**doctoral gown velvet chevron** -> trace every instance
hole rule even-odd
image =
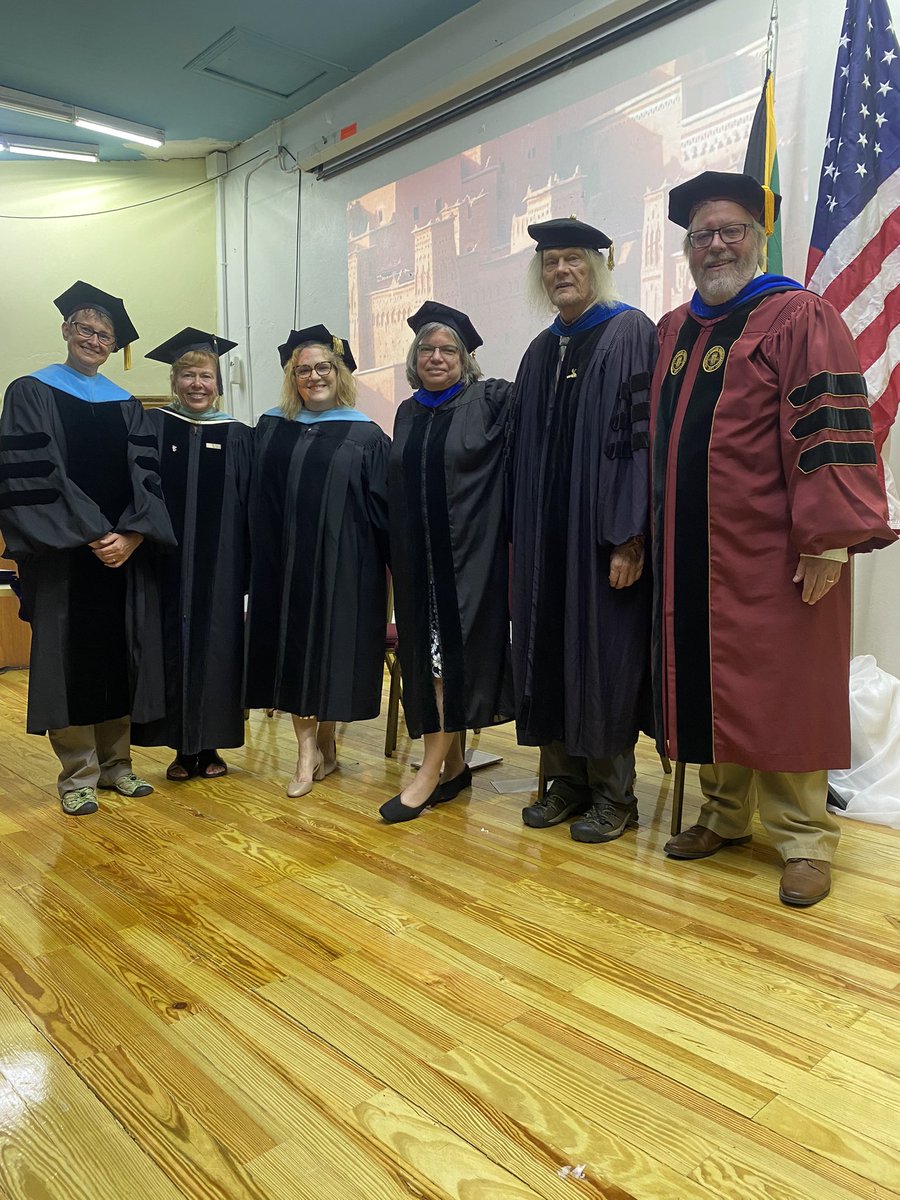
[[[247,519],[253,442],[253,431],[233,418],[200,422],[166,409],[156,409],[147,414],[157,437],[163,491],[178,543],[178,552],[161,560],[166,696],[165,719],[149,725],[132,725],[132,741],[139,745],[167,745],[189,756],[205,749],[241,746],[244,739],[243,702],[244,600],[249,574],[249,549]]]
[[[698,317],[686,305],[663,318],[659,326],[660,356],[652,392],[652,469],[654,572],[657,586],[654,608],[654,682],[665,752],[673,759],[700,763],[729,762],[764,771],[805,772],[850,764],[849,677],[851,572],[845,567],[837,584],[816,605],[803,604],[800,587],[792,581],[801,555],[842,548],[865,551],[893,541],[863,381],[851,336],[837,312],[819,297],[800,289],[759,294],[714,317]]]
[[[508,549],[504,500],[503,453],[510,385],[501,379],[476,382],[432,409],[409,397],[397,410],[390,461],[390,521],[394,592],[406,722],[412,737],[442,729],[435,701],[431,649],[430,594],[433,588],[443,672],[444,731],[486,727],[509,720],[513,715],[509,637],[508,582]]]
[[[340,410],[334,410],[334,418],[306,424],[267,414],[259,420],[250,508],[252,558],[246,661],[246,705],[251,708],[276,708],[299,716],[344,722],[374,718],[380,709],[387,610],[387,507],[386,486],[389,439],[373,421],[340,419]]]
[[[141,404],[133,398],[93,403],[28,375],[13,382],[6,393],[0,424],[0,524],[8,556],[16,560],[20,576],[23,614],[33,627],[27,722],[28,732],[99,723],[129,715],[138,720],[158,719],[164,711],[161,635],[155,549],[175,543],[161,491],[155,439]],[[87,545],[112,531],[141,533],[145,540],[122,567],[105,567]]]

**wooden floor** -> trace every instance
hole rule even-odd
[[[166,751],[136,752],[135,765],[158,787],[153,797],[129,801],[107,792],[96,817],[64,818],[55,799],[53,760],[45,740],[22,734],[26,673],[0,677],[0,1195],[6,1200],[383,1200],[418,1197],[470,1200],[595,1197],[619,1200],[813,1200],[900,1195],[900,832],[846,822],[833,898],[808,911],[787,910],[777,902],[778,864],[766,837],[699,863],[665,859],[671,785],[648,746],[639,761],[640,830],[602,848],[575,844],[566,827],[532,832],[521,825],[522,794],[499,795],[491,783],[532,774],[536,754],[516,748],[509,727],[481,737],[505,762],[478,774],[472,794],[404,826],[384,827],[375,810],[402,780],[411,744],[402,737],[397,762],[383,759],[381,721],[349,728],[340,741],[340,770],[299,802],[283,794],[293,757],[290,719],[252,714],[247,748],[228,753],[232,773],[220,783],[165,784]],[[689,772],[686,822],[697,812],[696,778]]]

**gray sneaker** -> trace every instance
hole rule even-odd
[[[586,812],[590,806],[590,799],[572,799],[550,788],[543,796],[538,798],[535,803],[522,809],[522,818],[525,825],[534,828],[544,828],[554,826],[565,821],[568,817]]]
[[[154,789],[148,782],[138,777],[133,772],[116,779],[112,786],[120,795],[131,798],[138,797],[143,797],[153,793]]]
[[[64,794],[61,799],[61,805],[63,812],[67,815],[80,816],[95,813],[99,807],[94,789],[87,786]]]
[[[602,843],[617,839],[628,829],[637,827],[639,823],[636,803],[620,808],[607,799],[592,805],[582,818],[571,825],[570,830],[573,839],[580,842],[593,843]]]

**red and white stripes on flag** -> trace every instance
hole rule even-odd
[[[868,389],[876,444],[880,450],[897,414],[900,397],[900,174],[900,169],[884,182],[860,214],[838,233],[824,254],[810,250],[807,286],[827,299],[841,314],[853,335]],[[814,252],[819,263],[813,264]]]

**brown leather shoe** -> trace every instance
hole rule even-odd
[[[664,846],[664,851],[668,856],[679,859],[697,859],[711,856],[724,847],[746,844],[751,841],[751,835],[746,835],[739,838],[723,838],[708,827],[696,824],[670,839]]]
[[[781,880],[779,894],[780,900],[787,905],[797,907],[806,907],[814,905],[828,896],[831,888],[831,871],[829,861],[822,860],[795,858],[786,861]]]

